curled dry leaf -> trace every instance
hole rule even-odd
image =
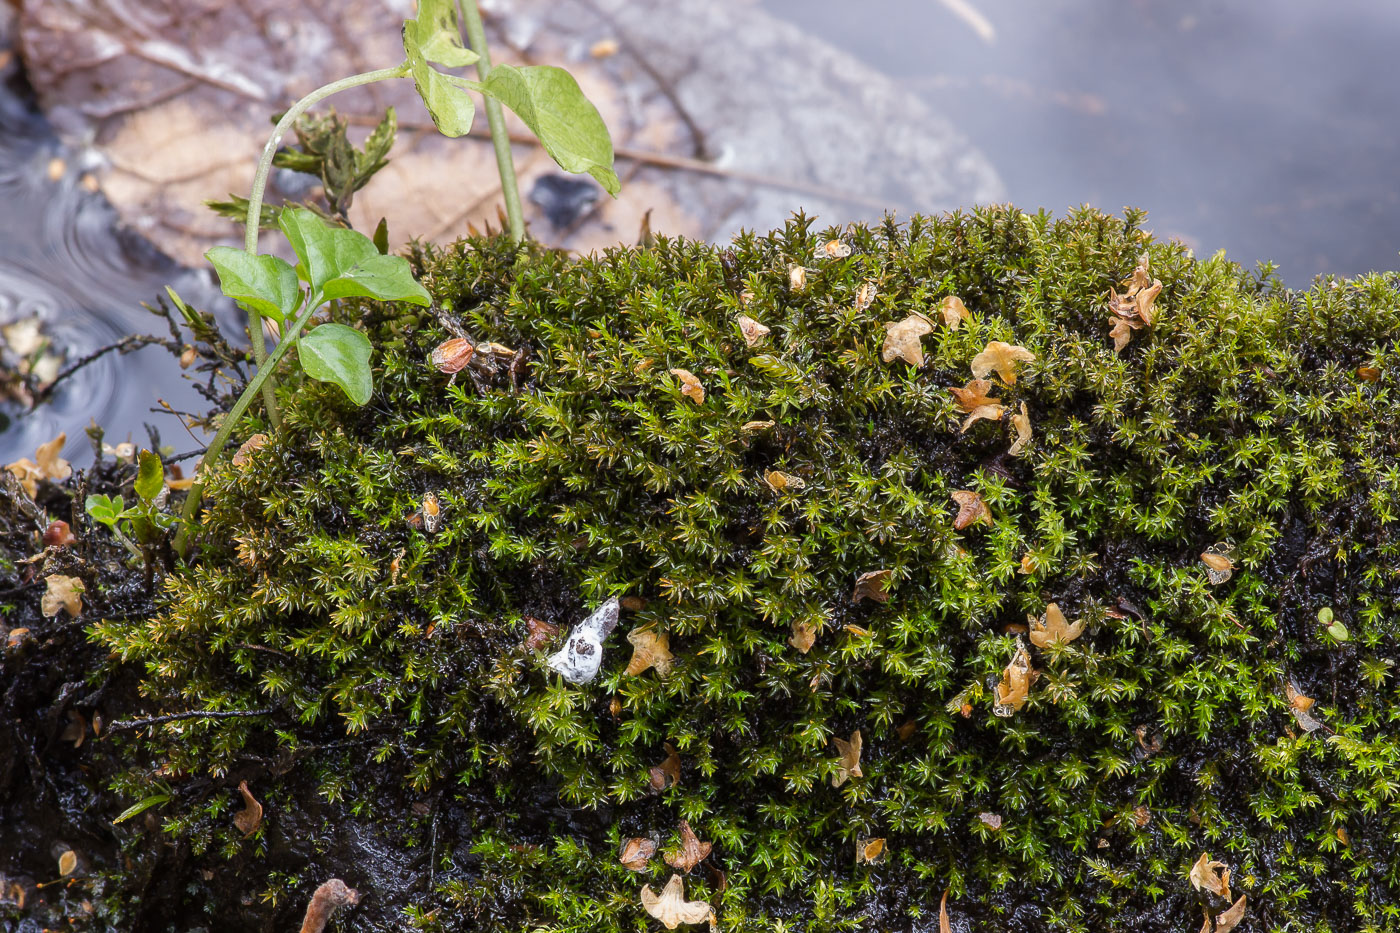
[[[475,345],[467,338],[453,337],[443,342],[433,349],[430,356],[431,364],[442,373],[455,375],[469,364],[476,351]]]
[[[819,259],[836,259],[849,257],[851,253],[851,247],[838,238],[823,242],[817,247],[815,255]]]
[[[263,814],[263,807],[252,795],[245,781],[241,781],[238,788],[244,802],[244,809],[233,816],[233,824],[246,837],[255,832],[260,826]]]
[[[999,831],[1002,827],[1003,823],[1003,819],[1001,815],[993,812],[979,812],[978,817],[979,821],[990,830],[995,831]]]
[[[1047,605],[1046,612],[1038,619],[1029,616],[1029,636],[1032,644],[1038,648],[1044,648],[1051,644],[1062,644],[1071,642],[1078,638],[1084,629],[1085,621],[1081,619],[1069,624],[1057,604],[1052,602]]]
[[[1120,353],[1131,341],[1133,332],[1151,325],[1155,318],[1154,302],[1162,289],[1162,283],[1150,277],[1150,257],[1144,253],[1133,273],[1121,283],[1125,288],[1125,293],[1121,296],[1110,287],[1109,310],[1112,315],[1110,334],[1114,341],[1114,353]]]
[[[1134,808],[1132,816],[1134,824],[1138,829],[1145,828],[1151,821],[1151,811],[1146,805],[1140,805]]]
[[[806,270],[804,266],[793,264],[788,266],[789,284],[790,290],[794,292],[800,292],[806,289]]]
[[[803,654],[808,653],[814,645],[817,632],[816,627],[807,622],[798,619],[792,623],[792,634],[788,640],[789,644],[796,648]]]
[[[667,865],[688,873],[701,861],[711,853],[712,843],[700,841],[686,820],[682,819],[679,826],[680,832],[680,846],[676,849],[668,850],[663,857]]]
[[[1017,636],[1015,653],[1003,672],[1001,678],[995,685],[995,702],[992,713],[1001,717],[1008,717],[1023,708],[1028,698],[1030,686],[1036,675],[1031,663],[1029,652],[1024,642]]]
[[[703,404],[705,397],[705,390],[699,379],[687,369],[674,368],[668,371],[682,383],[681,394],[693,401],[698,405]]]
[[[761,344],[767,336],[771,333],[771,329],[748,316],[742,314],[737,316],[736,321],[747,346],[751,348]]]
[[[60,609],[67,611],[70,617],[77,618],[82,612],[82,596],[86,588],[81,579],[76,577],[57,574],[52,574],[45,579],[46,590],[41,600],[41,612],[46,617],[56,616]]]
[[[712,915],[712,907],[705,901],[685,901],[682,875],[673,874],[659,895],[655,894],[648,885],[643,887],[640,895],[642,904],[647,913],[659,921],[668,929],[674,929],[681,924],[697,924],[708,920]]]
[[[947,907],[948,890],[946,888],[941,897],[940,903],[939,922],[940,933],[951,933],[951,927]]]
[[[831,777],[832,787],[841,787],[850,777],[863,777],[860,762],[862,747],[862,733],[857,729],[851,735],[850,740],[843,740],[838,737],[833,737],[833,741],[836,745],[840,757],[837,766],[837,771]]]
[[[886,589],[891,577],[891,570],[877,570],[863,573],[856,581],[853,593],[853,602],[857,603],[866,598],[882,603],[887,602],[889,597]]]
[[[667,755],[662,763],[649,769],[649,778],[652,789],[656,791],[661,791],[671,786],[678,785],[681,780],[681,761],[676,749],[669,742],[663,745]]]
[[[870,307],[874,300],[878,292],[878,287],[874,282],[866,281],[861,284],[857,291],[855,299],[855,311],[863,311]]]
[[[963,322],[971,319],[970,313],[960,298],[956,296],[946,296],[940,304],[940,312],[943,322],[952,330],[958,330]]]
[[[86,717],[79,711],[75,709],[67,711],[65,728],[60,735],[60,740],[71,742],[75,748],[81,747],[87,734],[88,724]]]
[[[1218,585],[1227,582],[1233,575],[1234,563],[1231,556],[1234,550],[1232,546],[1226,543],[1215,543],[1200,555],[1200,559],[1207,569],[1207,575],[1209,582],[1213,585]]]
[[[640,837],[634,837],[623,840],[619,853],[619,862],[625,867],[632,871],[641,872],[647,869],[649,861],[655,854],[657,850],[657,843],[651,839]]]
[[[68,849],[61,853],[58,859],[58,864],[59,872],[62,877],[70,877],[77,871],[78,865],[78,859],[77,854],[73,849]]]
[[[1372,366],[1360,366],[1355,371],[1356,376],[1361,380],[1370,383],[1374,383],[1379,381],[1382,374],[1379,368]]]
[[[1237,927],[1244,917],[1246,908],[1246,895],[1242,894],[1231,907],[1216,916],[1215,921],[1214,933],[1229,933]]]
[[[911,719],[896,728],[896,733],[901,741],[908,741],[918,729],[917,721]]]
[[[741,426],[741,431],[748,433],[753,433],[771,428],[775,426],[775,422],[770,420],[758,420],[746,422]]]
[[[857,840],[856,845],[857,860],[859,863],[874,864],[883,860],[887,852],[886,839],[878,838],[862,837]]]
[[[953,500],[959,507],[959,511],[952,524],[956,530],[962,530],[976,523],[992,523],[993,519],[988,507],[977,492],[968,490],[954,490],[949,494]]]
[[[765,482],[774,490],[780,492],[787,490],[796,491],[805,487],[805,481],[799,477],[776,470],[766,472],[764,476]]]
[[[1008,450],[1008,455],[1014,457],[1019,456],[1032,438],[1032,428],[1026,403],[1022,401],[1019,413],[1013,414],[1011,420],[1016,433],[1016,439]]]
[[[547,647],[550,643],[560,632],[560,627],[529,616],[525,618],[527,630],[527,635],[524,641],[524,645],[528,651],[537,651]]]
[[[673,660],[669,647],[669,637],[667,633],[661,633],[648,629],[635,629],[627,635],[627,640],[633,645],[634,653],[624,673],[629,676],[637,676],[653,666],[659,676],[664,677],[670,672]]]
[[[901,321],[885,323],[886,335],[881,354],[882,360],[887,363],[899,358],[916,367],[923,367],[924,357],[920,338],[932,332],[933,328],[928,319],[921,314],[913,313]]]
[[[965,412],[974,412],[981,408],[994,405],[1000,407],[1001,400],[991,396],[990,392],[995,390],[995,384],[989,380],[977,378],[971,380],[963,387],[950,387],[949,392],[953,395],[959,406]]]
[[[971,362],[971,371],[976,378],[983,379],[993,372],[997,373],[1007,385],[1015,385],[1017,377],[1015,365],[1019,362],[1033,362],[1036,358],[1034,353],[1023,347],[999,341],[990,341],[982,352],[976,355]]]
[[[1290,679],[1284,683],[1286,697],[1290,705],[1290,711],[1300,727],[1310,734],[1324,727],[1323,723],[1310,713],[1316,701],[1300,692]]]
[[[37,483],[43,480],[61,481],[70,477],[72,472],[70,463],[59,456],[66,441],[66,434],[62,433],[55,438],[37,448],[34,462],[25,458],[7,465],[5,469],[16,477],[32,500],[37,494]]]
[[[242,468],[249,462],[253,454],[264,447],[268,441],[268,436],[263,433],[256,433],[242,443],[230,461],[234,467]]]
[[[1189,880],[1195,889],[1209,892],[1227,900],[1231,899],[1229,882],[1230,870],[1224,862],[1212,861],[1207,853],[1203,852],[1190,871]]]

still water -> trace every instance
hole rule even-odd
[[[1247,266],[1271,258],[1287,283],[1303,287],[1317,274],[1396,268],[1400,239],[1399,59],[1400,4],[1370,0],[1271,0],[1267,3],[1185,0],[760,0],[763,8],[890,75],[946,116],[991,160],[1015,204],[1058,211],[1087,202],[1112,211],[1128,204],[1147,208],[1156,234],[1181,238],[1203,255],[1222,248]],[[184,270],[120,228],[102,196],[84,190],[81,159],[62,147],[25,100],[12,61],[0,75],[0,324],[38,313],[72,360],[130,333],[164,329],[139,307],[173,283],[187,299],[208,307],[216,300],[207,273]],[[106,357],[71,380],[49,405],[32,414],[0,402],[0,464],[27,454],[60,431],[69,432],[68,452],[84,464],[82,427],[95,418],[114,440],[145,440],[144,422],[156,423],[166,443],[194,447],[175,419],[149,411],[162,398],[178,408],[204,407],[165,350],[151,347],[128,357]]]

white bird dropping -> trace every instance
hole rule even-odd
[[[617,624],[619,616],[619,601],[617,596],[609,599],[584,620],[576,625],[569,634],[565,646],[547,659],[547,666],[561,675],[567,681],[574,684],[584,684],[592,681],[600,669],[602,657],[602,643]]]

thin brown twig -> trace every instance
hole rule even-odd
[[[206,711],[190,711],[134,720],[125,720],[112,723],[104,730],[109,734],[160,724],[191,719],[212,719],[245,718],[269,715],[274,712],[275,706],[254,710]]]

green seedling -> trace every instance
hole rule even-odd
[[[175,518],[163,510],[166,494],[163,463],[158,453],[142,449],[137,458],[138,472],[133,484],[137,502],[128,507],[123,496],[89,495],[85,503],[85,510],[93,520],[108,527],[116,539],[134,556],[149,562],[150,552],[159,542],[161,538],[175,523]]]
[[[553,66],[491,66],[480,16],[474,0],[463,3],[464,24],[473,49],[462,44],[454,0],[420,0],[417,16],[402,23],[404,59],[398,66],[361,73],[324,85],[297,101],[281,117],[263,150],[246,203],[244,250],[216,246],[206,254],[218,272],[224,294],[236,300],[248,315],[250,340],[258,371],[224,420],[200,467],[208,471],[220,460],[230,436],[255,395],[261,392],[270,424],[279,425],[274,370],[293,346],[305,376],[338,385],[355,405],[365,405],[373,391],[370,342],[358,330],[327,322],[302,336],[313,314],[328,301],[356,297],[430,304],[402,258],[387,256],[387,234],[382,227],[373,240],[353,231],[330,225],[305,208],[284,208],[275,218],[299,259],[295,269],[277,256],[258,254],[259,230],[274,219],[263,203],[268,176],[287,134],[296,131],[302,151],[280,156],[283,166],[322,174],[333,211],[343,214],[351,195],[383,165],[394,134],[394,115],[389,112],[362,151],[349,146],[334,119],[300,122],[310,107],[338,92],[384,80],[411,78],[436,127],[449,138],[469,133],[476,113],[471,91],[483,96],[498,166],[511,237],[517,245],[524,240],[523,215],[501,107],[506,105],[522,120],[561,169],[592,175],[614,197],[620,190],[611,139],[599,113],[567,71]],[[184,555],[190,525],[198,514],[203,482],[195,482],[186,500],[174,549]],[[262,318],[277,322],[281,335],[275,350],[267,352]],[[472,80],[448,71],[475,64],[480,80]]]
[[[1331,607],[1324,607],[1318,611],[1318,623],[1324,627],[1327,634],[1339,644],[1349,641],[1349,631],[1341,621],[1334,618],[1334,613]]]

